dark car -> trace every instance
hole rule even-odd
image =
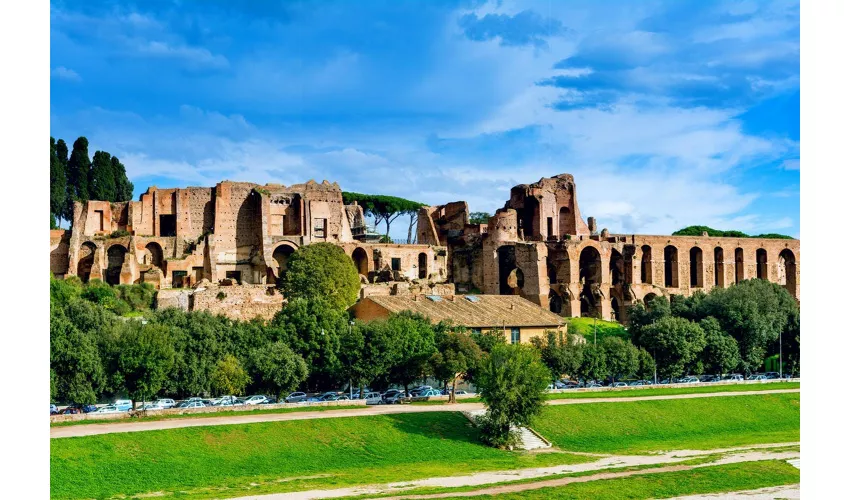
[[[382,396],[384,403],[389,403],[392,401],[394,401],[399,394],[403,394],[403,391],[396,389],[388,389]]]
[[[260,404],[266,405],[269,404],[277,404],[277,398],[272,396],[268,396],[265,401],[261,402]]]
[[[68,408],[74,408],[80,411],[78,413],[89,413],[97,411],[97,407],[92,404],[88,404],[72,403],[68,405]]]
[[[63,409],[58,413],[64,415],[75,414],[81,414],[82,412],[79,408],[75,408],[70,406]]]

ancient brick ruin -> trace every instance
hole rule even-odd
[[[51,231],[51,272],[58,277],[77,275],[84,281],[97,278],[111,284],[150,283],[163,291],[159,306],[172,305],[188,310],[203,309],[243,318],[256,314],[268,318],[284,301],[271,287],[286,270],[287,259],[299,246],[328,241],[341,247],[350,255],[362,278],[361,296],[417,294],[448,295],[476,290],[486,294],[520,295],[563,316],[591,315],[624,321],[628,305],[660,295],[688,294],[757,277],[781,284],[799,301],[799,240],[610,234],[605,228],[598,232],[593,218],[581,219],[573,176],[564,174],[513,188],[504,207],[485,224],[469,224],[469,207],[462,201],[422,209],[418,215],[417,245],[366,242],[365,221],[361,207],[343,204],[341,188],[335,183],[313,181],[291,186],[223,181],[212,188],[158,189],[152,186],[136,201],[117,203],[98,201],[76,203],[71,231]]]

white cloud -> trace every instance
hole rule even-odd
[[[798,159],[790,159],[783,161],[782,166],[785,170],[799,170],[800,168],[800,160]]]
[[[213,54],[208,50],[204,48],[187,46],[188,45],[173,45],[166,42],[158,41],[149,41],[139,44],[137,48],[140,53],[158,57],[171,58],[184,61],[192,66],[218,68],[226,68],[229,64],[227,58],[221,55]]]
[[[78,82],[82,80],[79,74],[75,71],[71,69],[67,68],[63,66],[58,66],[51,71],[51,77],[57,79]]]

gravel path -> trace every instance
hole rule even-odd
[[[667,500],[731,500],[735,499],[754,500],[771,500],[800,499],[800,487],[798,483],[797,485],[790,485],[765,488],[716,494],[685,496],[673,498]]]
[[[135,432],[190,427],[301,420],[324,418],[352,417],[391,414],[458,411],[458,412],[479,410],[484,408],[483,403],[460,403],[449,405],[378,405],[355,409],[243,415],[197,418],[185,418],[149,421],[123,421],[107,424],[87,424],[50,427],[50,438],[77,437],[122,432]],[[612,397],[565,399],[550,400],[546,404],[555,405],[605,403],[622,403],[637,401],[739,396],[787,393],[799,393],[801,389],[783,389],[777,390],[724,392],[616,398]]]
[[[424,495],[412,495],[388,498],[423,499],[503,494],[598,480],[618,478],[639,474],[654,474],[722,464],[774,459],[782,460],[800,457],[798,451],[770,452],[769,448],[786,447],[800,443],[777,443],[766,445],[710,450],[679,450],[656,455],[626,456],[608,456],[593,462],[570,465],[502,471],[483,472],[469,475],[431,478],[404,482],[343,488],[240,497],[241,500],[304,500],[338,498],[362,495],[375,495],[408,490],[421,487],[449,487],[484,486],[482,488],[466,492],[452,492]],[[540,478],[558,474],[598,471],[613,468],[647,465],[662,465],[656,468],[636,471],[602,472],[586,476],[562,478],[519,484],[501,484],[497,486],[487,486],[493,484]],[[700,465],[681,465],[677,463],[702,456],[720,453],[725,455],[718,460]]]

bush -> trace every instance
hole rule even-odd
[[[288,299],[302,298],[310,300],[321,299],[327,302],[333,308],[345,310],[356,302],[360,289],[360,278],[352,260],[340,247],[329,243],[316,243],[300,248],[292,254],[287,263],[287,270],[281,282],[281,289]]]

